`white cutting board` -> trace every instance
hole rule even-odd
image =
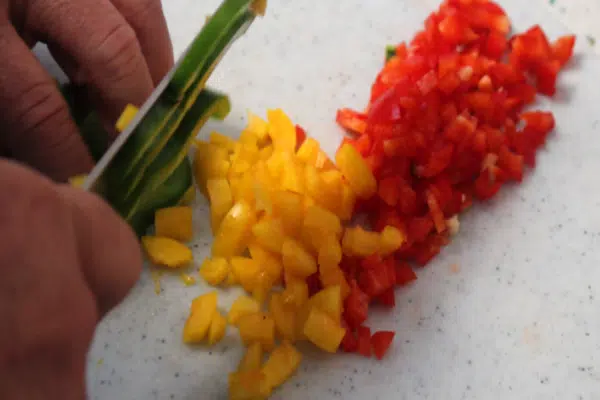
[[[504,189],[490,204],[476,207],[463,217],[460,235],[420,274],[415,286],[398,291],[396,310],[374,312],[369,321],[374,328],[396,329],[398,336],[390,352],[382,362],[344,354],[329,356],[309,351],[297,375],[272,397],[286,400],[324,399],[600,399],[600,165],[600,59],[583,35],[577,45],[577,58],[561,76],[558,95],[554,101],[543,100],[539,106],[554,111],[558,127],[539,156],[538,169],[527,175],[522,185]],[[282,107],[332,154],[343,135],[334,122],[336,108],[347,106],[362,108],[366,103],[371,83],[382,63],[385,45],[411,38],[426,16],[438,3],[433,0],[372,0],[318,1],[271,0],[266,18],[258,20],[228,54],[210,81],[210,85],[231,95],[234,110],[224,124],[212,124],[200,133],[205,138],[214,127],[236,137],[244,124],[247,107],[262,115],[268,107]],[[181,343],[181,332],[191,299],[207,289],[203,284],[185,288],[176,275],[162,277],[163,292],[157,297],[147,269],[128,299],[100,325],[89,357],[88,386],[91,399],[227,399],[227,374],[235,368],[243,350],[233,329],[222,343],[213,349],[189,348]],[[501,0],[519,31],[539,22],[552,38],[572,30],[582,34],[599,34],[600,5],[591,0],[558,0],[552,5],[546,0]],[[218,0],[164,0],[164,4],[177,55],[181,53],[211,11],[218,5]],[[193,247],[197,265],[208,254],[211,241],[206,202],[200,197],[195,217],[197,238]],[[223,294],[220,305],[227,307],[239,291]]]

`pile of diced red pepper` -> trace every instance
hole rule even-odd
[[[342,349],[370,356],[372,347],[377,356],[382,356],[393,337],[392,331],[372,335],[364,323],[372,302],[394,307],[394,287],[417,279],[409,264],[425,265],[449,242],[449,238],[458,228],[458,215],[472,204],[473,199],[486,200],[492,198],[504,183],[522,181],[525,166],[534,167],[536,150],[542,146],[555,123],[552,112],[524,111],[525,107],[533,103],[537,94],[551,96],[555,94],[558,74],[572,56],[576,37],[567,35],[551,43],[538,25],[509,38],[510,22],[502,7],[488,0],[445,0],[439,9],[426,19],[424,28],[410,42],[397,45],[373,84],[368,105],[362,112],[345,109],[338,110],[337,122],[353,135],[343,141],[354,146],[367,162],[377,181],[378,194],[357,204],[357,212],[366,215],[373,229],[378,232],[388,225],[396,227],[406,234],[406,241],[399,251],[387,258],[376,256],[361,259],[344,256],[342,266],[352,290],[345,302],[344,318],[349,330],[342,343]]]

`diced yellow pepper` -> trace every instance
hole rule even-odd
[[[304,193],[304,172],[302,168],[298,163],[293,160],[290,160],[284,164],[283,169],[281,180],[281,189],[301,194]]]
[[[259,157],[258,155],[259,160],[266,161],[272,156],[274,150],[272,145],[266,145],[266,146],[260,149],[259,152]]]
[[[305,278],[318,271],[316,259],[297,241],[287,237],[284,241],[282,248],[282,257],[284,269],[285,271],[290,273],[295,276],[302,278]]]
[[[305,138],[305,140],[299,148],[297,152],[297,158],[308,166],[314,167],[316,163],[317,157],[319,156],[320,146],[318,142],[313,138]]]
[[[282,293],[283,299],[285,304],[299,308],[305,304],[308,300],[308,285],[304,280],[300,279],[286,279],[286,287]]]
[[[230,165],[228,150],[219,146],[205,142],[197,142],[197,147],[194,159],[194,176],[198,186],[201,191],[206,195],[206,183],[208,179],[221,178],[225,178],[228,176]]]
[[[115,125],[117,132],[123,132],[135,117],[139,110],[137,107],[131,104],[127,104],[124,110],[117,121]]]
[[[227,136],[217,132],[213,132],[210,134],[209,141],[210,143],[224,148],[229,152],[233,152],[235,148],[235,141],[231,138]]]
[[[255,207],[257,212],[264,211],[268,215],[272,215],[273,211],[272,194],[273,190],[272,188],[276,186],[276,183],[272,177],[264,161],[258,161],[253,168],[254,176],[254,193]]]
[[[313,295],[308,302],[311,307],[316,307],[330,316],[336,323],[340,324],[343,305],[341,293],[341,288],[338,284],[333,286],[326,287]]]
[[[364,230],[361,226],[347,228],[342,239],[342,247],[344,254],[353,256],[366,257],[374,254],[379,251],[380,243],[380,238],[378,233]]]
[[[300,194],[287,191],[278,191],[273,196],[273,201],[274,215],[279,218],[282,222],[287,235],[294,237],[298,237],[301,231],[302,225],[302,218],[304,210],[303,202],[303,198]]]
[[[247,173],[243,174],[243,176],[237,180],[237,184],[234,189],[232,185],[232,194],[234,202],[245,202],[251,206],[255,204],[255,181],[250,171]]]
[[[265,400],[270,396],[271,392],[266,376],[261,370],[252,370],[248,371],[238,372],[229,374],[229,400]]]
[[[195,284],[196,283],[196,279],[192,276],[188,274],[184,273],[181,273],[180,275],[180,279],[184,284],[186,286],[191,286]]]
[[[223,285],[227,287],[231,287],[239,284],[239,282],[233,271],[230,268],[226,278],[225,277],[225,282],[224,280]]]
[[[256,146],[258,149],[258,137],[255,132],[251,131],[247,129],[245,129],[241,132],[239,140],[241,144],[250,144]]]
[[[211,211],[211,226],[213,234],[217,232],[222,221],[233,205],[233,200],[231,188],[227,179],[209,179],[206,184],[209,199],[211,206],[210,213]]]
[[[171,238],[151,236],[144,236],[141,240],[144,248],[151,262],[157,265],[173,268],[178,268],[186,266],[191,262],[193,258],[192,251],[185,245]]]
[[[323,181],[319,173],[315,167],[311,165],[305,165],[304,170],[304,179],[305,189],[305,193],[313,198],[320,198],[325,190]]]
[[[264,120],[258,116],[248,111],[247,117],[248,121],[246,129],[254,133],[258,139],[259,143],[263,143],[268,139],[269,129],[269,124]]]
[[[265,313],[261,312],[249,314],[241,316],[237,322],[237,326],[243,343],[248,346],[254,342],[259,342],[265,350],[269,350],[273,348],[275,343],[275,324],[272,318]]]
[[[351,144],[344,144],[338,151],[336,155],[336,163],[343,175],[347,180],[358,197],[365,199],[372,197],[377,192],[377,183],[373,174],[369,167],[358,151]]]
[[[290,341],[294,342],[296,338],[296,311],[292,306],[285,304],[283,293],[273,293],[269,303],[269,311],[274,320],[276,329],[278,333],[281,337]]]
[[[286,152],[280,151],[275,148],[270,157],[266,162],[266,166],[270,174],[276,182],[280,182],[284,171],[284,167],[287,163],[291,162],[291,154]]]
[[[242,316],[249,314],[256,313],[260,311],[261,305],[254,299],[247,296],[240,296],[234,301],[228,314],[228,320],[229,324],[233,325],[237,325],[237,323]]]
[[[393,226],[386,226],[380,234],[380,245],[379,252],[382,256],[386,256],[391,254],[396,251],[402,246],[406,239],[405,235],[402,231],[397,228]]]
[[[320,245],[318,253],[318,262],[320,271],[325,271],[337,267],[340,263],[342,259],[342,250],[340,242],[333,234],[328,234],[330,235],[326,235]]]
[[[179,200],[177,204],[179,206],[188,206],[192,204],[196,199],[196,187],[192,184]]]
[[[216,286],[224,282],[228,275],[231,269],[229,263],[225,258],[219,257],[211,258],[206,258],[203,262],[200,268],[199,273],[200,275],[209,285]]]
[[[251,292],[253,297],[260,303],[264,303],[267,298],[277,279],[278,278],[266,270],[260,271],[255,279],[255,282]]]
[[[261,368],[263,357],[263,352],[261,344],[259,342],[255,342],[249,345],[244,356],[240,362],[237,370],[238,372],[253,371],[258,370]]]
[[[255,221],[255,215],[250,205],[244,201],[240,201],[235,204],[227,214],[223,220],[215,237],[213,242],[212,251],[213,256],[229,258],[241,254],[246,249],[249,238],[251,235],[251,228]]]
[[[274,350],[262,368],[262,372],[265,374],[268,386],[273,389],[281,385],[294,374],[300,364],[302,357],[295,347],[285,340],[283,343]]]
[[[329,269],[321,271],[319,275],[320,281],[324,288],[327,288],[333,286],[340,286],[341,295],[344,300],[350,293],[350,287],[348,283],[342,270],[338,267],[335,268]]]
[[[265,248],[273,252],[280,254],[282,250],[283,243],[285,236],[284,228],[281,220],[276,218],[264,217],[252,227],[252,232],[256,242]]]
[[[301,230],[300,236],[299,240],[307,250],[314,254],[318,255],[318,250],[322,243],[324,237],[328,235],[323,233],[316,229],[303,226]]]
[[[193,237],[192,208],[187,206],[180,206],[176,207],[170,207],[157,210],[155,214],[155,235],[161,237],[166,237],[180,241],[190,241]]]
[[[349,221],[352,217],[354,211],[356,200],[356,196],[353,190],[348,184],[344,183],[342,186],[342,193],[341,197],[340,206],[337,211],[338,215],[342,221]]]
[[[346,331],[340,324],[335,322],[328,314],[316,307],[313,306],[304,325],[304,334],[308,339],[310,341],[318,347],[328,352],[332,353],[336,352],[339,347],[342,340],[345,335]]]
[[[185,324],[183,334],[183,339],[185,343],[200,343],[205,338],[217,309],[217,292],[210,292],[206,294],[198,297],[192,302],[190,314]]]
[[[213,345],[221,341],[225,335],[226,331],[227,322],[225,318],[219,311],[214,313],[209,329],[208,334],[208,344]]]
[[[337,215],[325,209],[318,206],[313,206],[308,209],[304,218],[303,225],[310,228],[314,228],[324,233],[331,233],[337,236],[341,235],[342,231],[341,221]]]
[[[69,183],[72,187],[81,188],[86,180],[88,175],[86,174],[82,174],[71,177],[68,179]]]
[[[320,150],[318,154],[317,158],[315,162],[315,166],[318,170],[327,171],[325,170],[336,169],[335,165],[323,150]]]
[[[280,284],[283,271],[283,265],[280,256],[267,250],[262,246],[256,242],[254,242],[249,244],[248,248],[252,259],[270,276],[273,278],[273,284]]]
[[[261,270],[261,266],[254,260],[250,258],[246,257],[233,257],[230,261],[232,270],[243,288],[250,293],[254,290],[256,284],[257,278]]]
[[[280,109],[267,110],[267,117],[269,125],[268,130],[269,135],[272,139],[273,143],[275,149],[294,153],[296,149],[296,128],[288,116]]]

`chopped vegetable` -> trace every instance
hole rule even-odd
[[[165,237],[145,236],[141,238],[143,246],[151,262],[157,265],[172,268],[178,268],[187,266],[193,259],[192,251],[185,245],[173,239]]]
[[[214,312],[210,325],[208,333],[208,344],[213,345],[221,341],[224,336],[226,332],[227,321],[223,315],[219,312]]]
[[[261,305],[255,299],[245,296],[240,296],[234,301],[228,314],[228,320],[229,324],[233,325],[237,325],[240,318],[244,316],[250,314],[257,313],[261,310]]]
[[[395,333],[390,331],[378,331],[372,335],[371,339],[371,343],[373,351],[373,353],[377,359],[381,360],[384,356],[388,350],[394,338]]]
[[[246,350],[246,352],[239,364],[238,369],[239,372],[254,371],[259,370],[261,367],[263,359],[263,352],[261,344],[258,342],[253,342]]]
[[[224,282],[227,278],[231,270],[230,265],[225,258],[219,257],[215,257],[213,258],[206,258],[203,262],[200,268],[199,273],[202,278],[209,284],[213,286],[216,286]]]
[[[256,312],[243,315],[238,318],[237,325],[242,341],[248,346],[254,342],[259,342],[264,350],[270,350],[274,347],[275,339],[275,324],[272,318],[268,314],[260,312]]]
[[[191,207],[183,206],[171,207],[157,210],[155,214],[155,232],[156,236],[166,237],[181,241],[188,241],[192,239],[193,235],[192,212]]]
[[[129,103],[125,108],[123,112],[117,121],[115,126],[118,132],[123,132],[135,117],[139,111],[137,107]]]
[[[194,343],[195,344],[202,342],[205,338],[213,321],[214,316],[217,311],[217,292],[211,292],[198,297],[192,302],[190,314],[184,326],[183,337],[184,342],[190,344]]]
[[[326,351],[332,353],[336,352],[346,332],[329,314],[315,306],[311,308],[308,318],[305,323],[303,333],[313,344]]]
[[[295,373],[302,359],[301,355],[295,347],[285,340],[282,344],[275,348],[263,366],[262,371],[265,375],[267,380],[268,386],[273,389],[281,385]]]

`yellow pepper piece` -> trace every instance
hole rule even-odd
[[[344,144],[338,151],[336,155],[336,163],[343,175],[347,180],[358,197],[366,199],[370,198],[376,193],[377,185],[375,178],[365,161],[355,148],[349,144]]]
[[[343,272],[339,267],[336,267],[331,269],[323,270],[320,272],[319,277],[320,281],[324,288],[327,288],[333,286],[339,286],[341,291],[341,295],[344,300],[350,293],[350,287],[347,281]]]
[[[202,278],[211,286],[216,286],[224,282],[228,275],[231,269],[229,264],[225,258],[219,257],[211,258],[206,258],[203,262],[200,268],[199,273]]]
[[[315,167],[319,170],[325,171],[327,170],[334,169],[336,168],[334,164],[331,160],[323,150],[319,150],[319,152],[317,158],[315,162]]]
[[[206,183],[208,179],[226,178],[228,176],[231,164],[228,150],[225,148],[205,142],[197,142],[197,147],[194,159],[194,175],[197,184],[202,193],[207,195]]]
[[[233,205],[233,199],[230,185],[226,179],[220,178],[222,179],[209,179],[206,184],[207,188],[207,191],[211,207],[210,209],[211,217],[211,226],[213,234],[217,232],[223,219],[227,214]]]
[[[263,356],[263,352],[261,344],[258,342],[253,342],[247,349],[244,356],[240,362],[237,370],[238,372],[253,371],[259,370],[262,364]]]
[[[192,204],[196,199],[196,187],[192,184],[180,199],[177,205],[180,206],[188,206]]]
[[[260,271],[255,279],[254,286],[252,289],[252,295],[260,304],[264,303],[273,287],[277,277],[268,272],[270,271],[264,270]]]
[[[290,273],[295,276],[302,278],[305,278],[318,271],[316,259],[296,240],[287,237],[284,241],[282,248],[282,257],[284,269],[285,271]]]
[[[184,273],[181,273],[180,276],[181,281],[183,282],[185,286],[191,286],[195,284],[196,283],[196,279],[192,276]]]
[[[187,206],[179,206],[177,207],[170,207],[157,210],[155,214],[155,235],[161,237],[166,237],[180,241],[190,241],[193,237],[193,227],[192,216],[193,212],[191,207]]]
[[[241,317],[248,314],[256,313],[260,311],[261,305],[254,299],[247,296],[240,296],[234,301],[228,314],[228,322],[232,325],[236,325]]]
[[[308,300],[308,288],[307,284],[304,280],[291,278],[292,279],[286,279],[286,287],[282,293],[283,299],[285,304],[299,308],[305,304]]]
[[[208,344],[212,346],[213,345],[221,341],[225,335],[226,331],[227,322],[225,318],[219,311],[214,313],[208,332]]]
[[[265,374],[260,370],[254,370],[250,371],[247,371],[231,373],[229,376],[229,400],[265,400],[270,396],[271,392]]]
[[[274,149],[272,145],[266,145],[266,146],[260,149],[259,152],[259,157],[258,155],[259,160],[266,161],[272,156]]]
[[[116,129],[118,133],[123,132],[135,117],[139,111],[137,107],[131,104],[127,104],[127,105],[122,113],[116,123]]]
[[[231,269],[229,269],[227,276],[224,282],[223,281],[223,285],[227,287],[231,287],[236,285],[240,282],[237,279],[237,278]]]
[[[302,226],[302,218],[304,211],[303,198],[300,194],[287,191],[278,191],[273,196],[273,203],[274,215],[280,219],[284,227],[285,232],[292,237],[298,237],[300,234]]]
[[[259,342],[265,350],[269,350],[273,348],[275,343],[275,324],[272,318],[265,313],[261,312],[249,314],[241,316],[237,322],[237,326],[243,343],[248,346],[254,342]]]
[[[284,190],[302,194],[304,191],[304,172],[301,166],[296,162],[292,160],[288,160],[284,165],[281,180],[281,189]]]
[[[340,242],[336,237],[331,234],[326,235],[320,245],[318,253],[318,258],[319,270],[323,271],[338,267],[342,259],[342,250]]]
[[[308,340],[323,350],[332,353],[336,352],[346,332],[344,328],[338,323],[335,322],[328,314],[316,307],[313,307],[310,311],[307,319],[304,325],[304,329],[303,331]]]
[[[240,284],[246,291],[250,293],[254,290],[258,276],[261,271],[261,266],[256,262],[252,259],[247,257],[233,257],[230,261],[232,270]]]
[[[209,139],[209,143],[213,144],[217,146],[222,147],[226,149],[230,152],[233,152],[235,148],[235,141],[231,138],[227,136],[217,132],[212,132],[210,135]]]
[[[172,268],[178,268],[186,266],[191,262],[193,258],[192,251],[185,245],[171,238],[151,236],[144,236],[141,240],[144,248],[151,262],[157,265]]]
[[[313,138],[305,138],[305,140],[299,148],[296,154],[298,159],[300,160],[308,166],[315,167],[316,161],[319,155],[320,147],[319,143]]]
[[[270,388],[275,388],[281,385],[293,375],[301,363],[302,357],[295,347],[285,340],[283,343],[274,350],[262,368],[262,372],[265,374],[269,389]]]
[[[284,298],[282,293],[273,293],[269,303],[269,311],[274,320],[277,333],[283,338],[288,340],[294,342],[296,338],[296,310],[288,305],[285,304]]]
[[[285,151],[294,153],[296,149],[296,128],[288,116],[280,109],[267,110],[267,117],[269,125],[269,135],[272,139],[274,147],[277,150]]]
[[[305,190],[306,194],[314,198],[320,198],[325,190],[323,181],[319,173],[315,167],[311,165],[305,165],[304,170],[304,178]]]
[[[344,254],[353,256],[366,257],[374,254],[379,251],[380,243],[379,233],[373,232],[365,231],[362,227],[358,226],[357,227],[347,228],[342,239],[342,247]]]
[[[380,245],[379,252],[382,256],[386,256],[391,254],[398,250],[402,246],[406,239],[405,234],[397,228],[393,226],[386,226],[380,234]]]
[[[349,221],[352,217],[354,211],[356,200],[356,196],[353,190],[348,184],[344,183],[342,186],[342,191],[339,210],[338,208],[337,213],[342,221]]]
[[[337,236],[341,235],[342,231],[341,221],[337,215],[325,209],[318,206],[311,206],[306,212],[304,219],[304,226],[311,228],[314,228],[324,233],[331,233]]]
[[[260,16],[264,16],[266,12],[267,4],[267,0],[255,0],[250,4],[250,9],[255,13]]]
[[[257,243],[264,247],[266,249],[275,253],[281,254],[285,233],[281,219],[265,217],[255,224],[252,228],[252,232]]]
[[[255,217],[254,212],[248,203],[241,201],[234,205],[224,218],[214,239],[212,249],[212,255],[219,257],[232,257],[240,254],[246,249],[252,226],[255,221]]]
[[[266,121],[248,110],[247,116],[248,122],[246,130],[253,132],[259,140],[259,143],[264,143],[268,138],[269,125]]]
[[[204,295],[199,296],[192,302],[190,314],[185,324],[183,334],[183,339],[185,343],[200,343],[205,338],[217,309],[217,292],[211,292]]]
[[[311,307],[315,307],[326,313],[330,317],[337,323],[340,324],[343,305],[341,293],[341,288],[338,284],[334,286],[326,287],[313,295],[308,302]]]
[[[283,271],[283,267],[281,259],[277,254],[269,252],[257,242],[249,244],[248,246],[251,257],[269,276],[273,278],[273,284],[277,284],[280,283]]]
[[[82,175],[77,175],[72,177],[68,179],[70,185],[73,187],[81,188],[86,180],[88,175],[86,174],[80,174]]]

